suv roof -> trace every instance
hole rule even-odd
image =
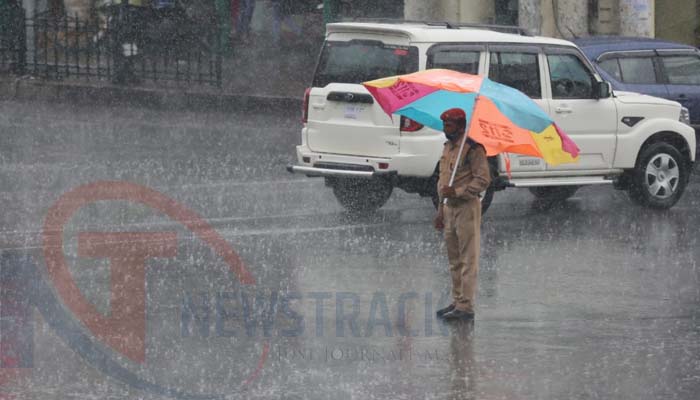
[[[692,46],[680,43],[672,42],[659,39],[639,37],[611,36],[599,36],[597,37],[591,37],[575,39],[574,41],[586,54],[591,59],[596,59],[604,53],[643,50],[652,50],[663,49],[668,50],[672,49],[691,50],[697,50]]]
[[[477,25],[441,23],[411,21],[393,22],[344,22],[327,24],[327,34],[359,32],[391,34],[405,36],[413,42],[441,43],[448,42],[472,42],[540,44],[575,46],[572,42],[564,40],[545,37],[500,32],[499,30],[512,30],[516,31],[520,28],[505,26],[501,27],[494,25]]]

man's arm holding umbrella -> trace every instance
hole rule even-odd
[[[471,179],[465,180],[461,182],[455,182],[452,187],[446,186],[441,191],[441,197],[446,198],[455,198],[465,200],[469,200],[479,196],[484,191],[487,189],[491,182],[490,170],[485,150],[483,146],[477,143],[473,143],[467,158],[471,172]]]

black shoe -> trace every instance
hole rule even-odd
[[[455,309],[455,305],[454,304],[450,304],[450,305],[444,308],[437,310],[436,313],[437,317],[443,317],[445,314],[450,312],[454,310]]]
[[[473,312],[463,311],[465,310],[454,309],[454,310],[443,315],[442,317],[447,320],[473,320],[475,315]]]

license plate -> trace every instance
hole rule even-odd
[[[541,164],[540,159],[536,158],[521,158],[518,160],[520,166],[538,166]]]
[[[361,105],[346,105],[344,111],[344,118],[356,120],[362,112],[364,112],[366,107]]]

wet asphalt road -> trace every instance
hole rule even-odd
[[[358,218],[344,213],[322,181],[286,174],[299,138],[298,110],[245,110],[226,113],[151,111],[0,102],[0,246],[5,254],[3,269],[29,270],[27,292],[4,290],[3,304],[3,359],[0,371],[0,395],[21,399],[221,398],[338,399],[696,399],[700,390],[700,215],[700,180],[696,177],[679,204],[668,212],[653,212],[633,206],[623,193],[604,187],[582,188],[575,197],[553,208],[541,207],[527,191],[499,192],[484,220],[476,322],[445,325],[432,316],[444,303],[450,286],[443,241],[430,225],[434,213],[429,200],[398,191],[377,214]],[[138,266],[139,242],[162,256],[148,259],[143,280],[118,280],[122,266]],[[89,238],[116,232],[167,233],[174,235],[138,239],[110,236],[107,249],[95,245],[91,256]],[[12,341],[20,327],[32,327],[30,351]],[[24,297],[29,310],[22,321],[6,296]],[[217,252],[215,236],[241,257],[239,265]],[[49,271],[62,253],[70,283]],[[8,348],[22,348],[23,370],[7,359]],[[139,312],[139,296],[143,297],[145,325],[130,317]],[[118,250],[111,263],[102,254],[114,248]],[[61,211],[64,204],[77,205],[71,212]]]

